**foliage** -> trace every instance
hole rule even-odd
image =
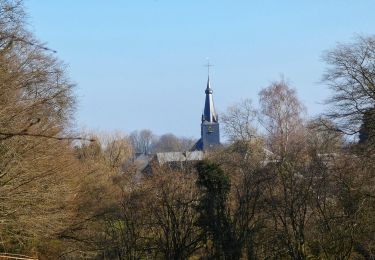
[[[24,254],[44,259],[375,259],[375,173],[373,143],[375,71],[374,67],[375,37],[357,37],[353,43],[343,44],[326,53],[325,60],[329,66],[323,79],[333,89],[328,117],[305,121],[304,108],[293,89],[283,80],[275,82],[259,93],[260,110],[254,109],[248,99],[229,108],[223,119],[230,145],[209,153],[194,167],[171,168],[153,165],[152,175],[143,175],[135,162],[135,154],[168,151],[184,151],[191,147],[194,141],[169,134],[157,137],[148,129],[128,135],[112,134],[105,136],[97,134],[76,138],[72,129],[75,105],[74,86],[67,75],[64,64],[53,56],[53,52],[35,39],[26,29],[22,1],[12,0],[0,0],[0,247],[0,252]],[[352,134],[359,133],[360,145],[350,145],[344,141],[344,133]]]
[[[197,163],[197,170],[198,174],[197,185],[203,191],[198,205],[199,219],[199,225],[206,233],[208,237],[213,243],[213,248],[212,257],[216,259],[224,258],[227,259],[239,259],[240,255],[240,249],[233,231],[233,226],[230,219],[227,204],[227,197],[230,190],[230,181],[221,168],[216,164],[205,161]]]

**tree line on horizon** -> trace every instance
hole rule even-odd
[[[155,137],[150,130],[135,131],[127,135],[116,134],[80,133],[72,130],[76,99],[73,93],[74,85],[68,76],[65,65],[55,57],[52,51],[39,41],[26,29],[24,9],[20,0],[0,0],[0,258],[3,253],[23,254],[40,259],[375,259],[375,165],[374,161],[375,111],[375,36],[358,36],[351,43],[341,44],[323,54],[327,68],[322,80],[332,90],[326,113],[316,118],[309,118],[294,89],[283,79],[274,82],[259,92],[259,108],[255,108],[248,98],[228,108],[221,118],[229,144],[206,154],[205,160],[179,168],[155,165],[152,175],[141,175],[134,160],[135,153],[152,153],[160,151],[184,151],[195,141],[170,134]]]

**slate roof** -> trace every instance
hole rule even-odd
[[[207,85],[207,87],[205,91],[206,96],[205,101],[204,111],[202,117],[202,122],[204,122],[204,121],[213,123],[214,122],[218,122],[218,117],[215,111],[214,103],[213,98],[213,91],[210,84],[210,80],[208,76]]]
[[[203,152],[201,151],[194,151],[190,152],[172,152],[156,153],[156,159],[160,166],[166,163],[177,162],[194,161],[198,161],[203,159]]]
[[[194,144],[194,146],[190,149],[193,151],[197,151],[195,150],[202,151],[203,149],[203,142],[201,138]]]

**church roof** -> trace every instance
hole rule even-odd
[[[159,165],[162,165],[166,163],[177,162],[197,161],[202,160],[203,158],[203,152],[199,151],[194,151],[190,152],[188,151],[186,152],[172,152],[156,153],[156,158]]]
[[[206,121],[207,122],[213,123],[214,122],[218,122],[218,117],[215,111],[215,109],[213,99],[213,91],[211,87],[210,82],[209,76],[208,75],[207,86],[205,92],[206,96],[205,101],[204,111],[202,117],[202,122]]]
[[[195,150],[202,151],[203,149],[203,142],[201,137],[194,145],[191,149],[193,151],[197,151]]]

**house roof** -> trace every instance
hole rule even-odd
[[[172,152],[156,153],[156,159],[159,164],[159,165],[163,165],[164,163],[175,162],[194,161],[202,160],[203,158],[203,152],[201,151],[195,151],[191,152]]]

